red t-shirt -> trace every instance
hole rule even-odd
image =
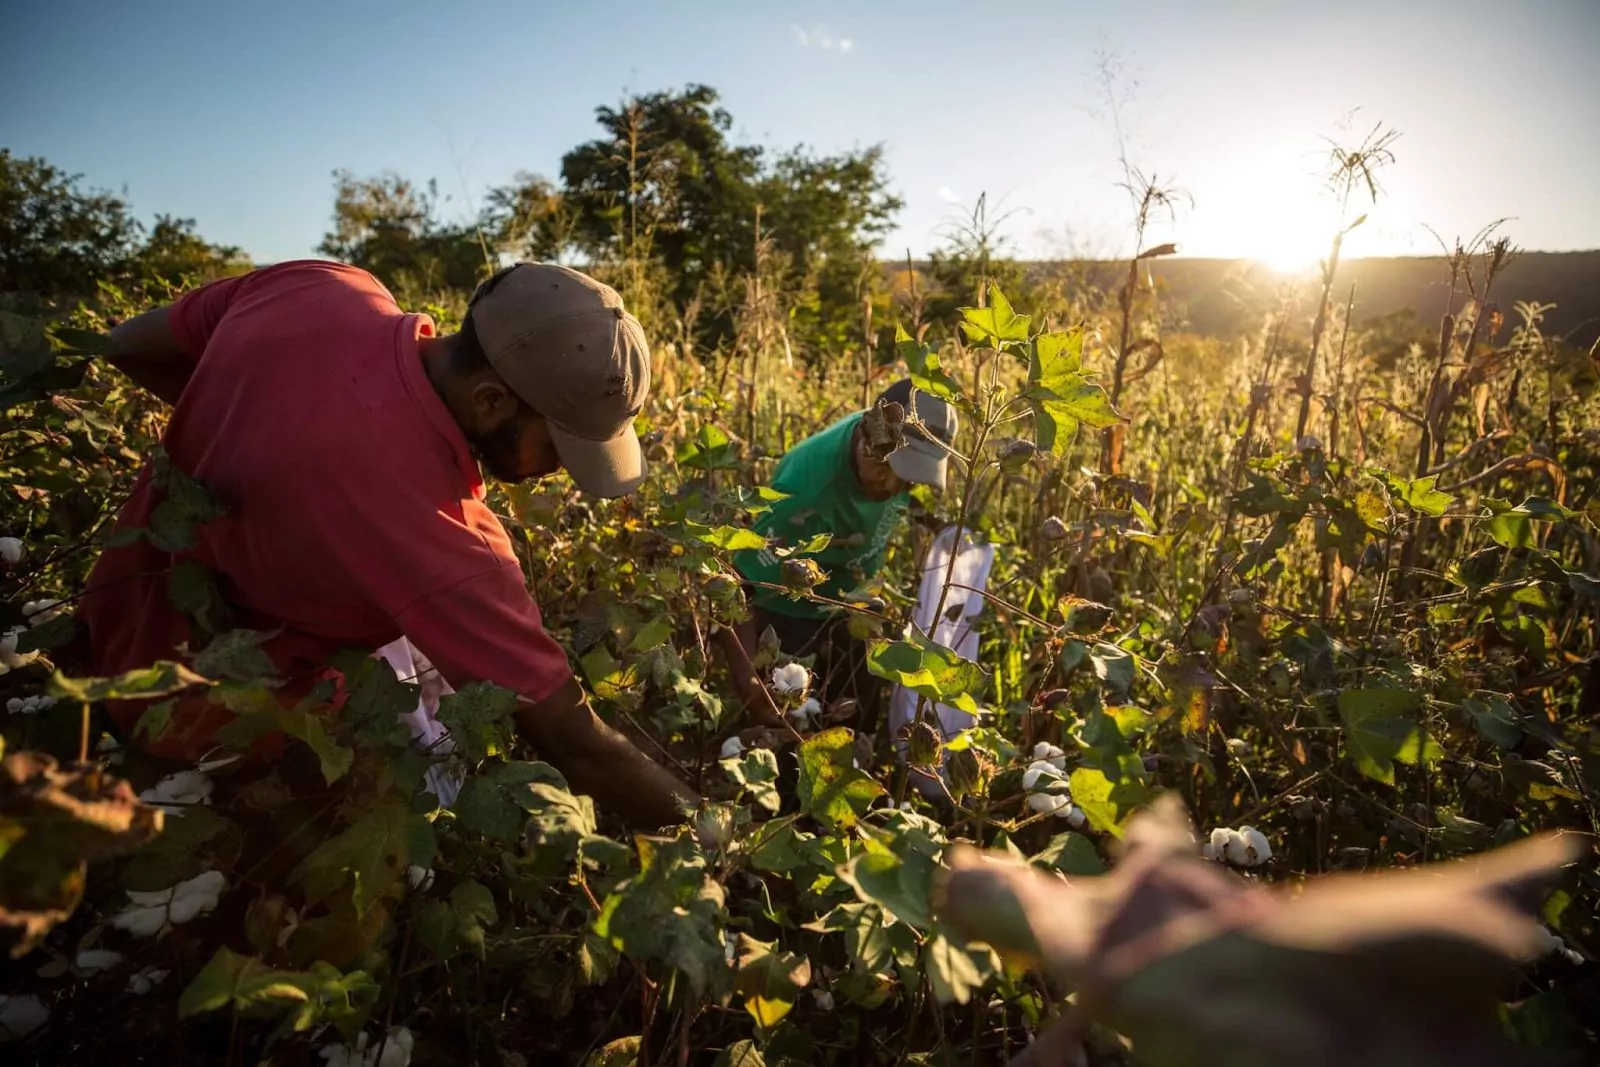
[[[329,262],[301,260],[200,287],[172,305],[171,324],[180,346],[196,363],[162,440],[174,466],[205,484],[229,512],[198,529],[199,546],[183,554],[212,570],[240,628],[284,631],[263,646],[290,684],[280,694],[291,701],[315,683],[332,653],[345,648],[376,648],[405,634],[455,687],[488,680],[539,702],[571,677],[565,653],[546,631],[503,527],[485,505],[482,477],[463,434],[432,387],[421,362],[418,339],[434,333],[428,317],[404,314],[381,284],[365,271]],[[77,614],[87,627],[92,670],[106,676],[179,656],[178,646],[192,640],[188,619],[167,603],[167,574],[176,558],[141,539],[132,546],[106,549],[92,573]],[[167,735],[150,749],[175,758],[196,758],[230,715],[197,696],[182,702]],[[118,527],[145,527],[160,496],[147,466],[119,517]],[[131,728],[145,707],[132,703],[110,709],[120,724]]]

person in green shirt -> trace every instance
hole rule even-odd
[[[758,518],[754,528],[775,546],[795,546],[823,532],[832,536],[827,548],[810,556],[826,577],[812,592],[832,601],[876,575],[885,561],[888,545],[907,509],[911,487],[919,483],[943,490],[947,473],[947,450],[957,430],[957,416],[950,404],[912,387],[910,379],[900,379],[878,396],[874,407],[897,403],[906,415],[903,443],[885,456],[864,425],[868,410],[852,413],[791,449],[778,463],[770,487],[787,496]],[[781,560],[769,549],[736,552],[733,562],[743,578],[752,617],[733,629],[721,631],[723,648],[745,710],[759,722],[773,724],[777,710],[749,662],[763,630],[771,627],[784,653],[797,659],[816,654],[816,697],[821,705],[850,696],[866,707],[879,689],[865,667],[864,647],[849,637],[845,612],[829,603],[785,593]]]

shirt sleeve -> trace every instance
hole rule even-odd
[[[565,683],[572,673],[564,650],[543,627],[539,609],[523,585],[521,568],[511,559],[501,566],[481,573],[454,586],[422,597],[400,612],[396,620],[402,631],[455,689],[484,680],[510,689],[532,702],[541,701]]]
[[[236,295],[250,275],[241,275],[212,282],[190,291],[176,301],[169,310],[169,324],[182,351],[193,359],[198,360]]]

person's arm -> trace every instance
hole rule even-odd
[[[592,710],[576,678],[570,677],[556,691],[537,703],[520,699],[514,716],[520,735],[565,776],[574,793],[590,795],[601,808],[615,813],[635,827],[654,829],[682,822],[701,799],[688,786],[599,719]]]
[[[728,665],[733,685],[743,704],[743,710],[756,725],[779,726],[785,721],[752,665],[750,651],[758,647],[759,641],[754,622],[748,619],[733,626],[720,629],[714,639],[721,650]]]
[[[107,361],[143,388],[169,404],[176,404],[194,369],[196,361],[183,350],[173,332],[170,319],[171,307],[163,306],[143,313],[114,327],[109,335],[110,345]]]
[[[110,348],[106,360],[144,389],[170,404],[176,405],[210,338],[235,297],[251,275],[244,275],[215,281],[191,291],[172,304],[147,311],[115,326],[109,334]]]

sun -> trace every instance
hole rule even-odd
[[[1339,224],[1337,207],[1324,181],[1307,164],[1303,154],[1283,145],[1235,157],[1205,200],[1209,224],[1206,245],[1227,250],[1231,258],[1249,260],[1279,275],[1298,276],[1314,272],[1328,253]]]

